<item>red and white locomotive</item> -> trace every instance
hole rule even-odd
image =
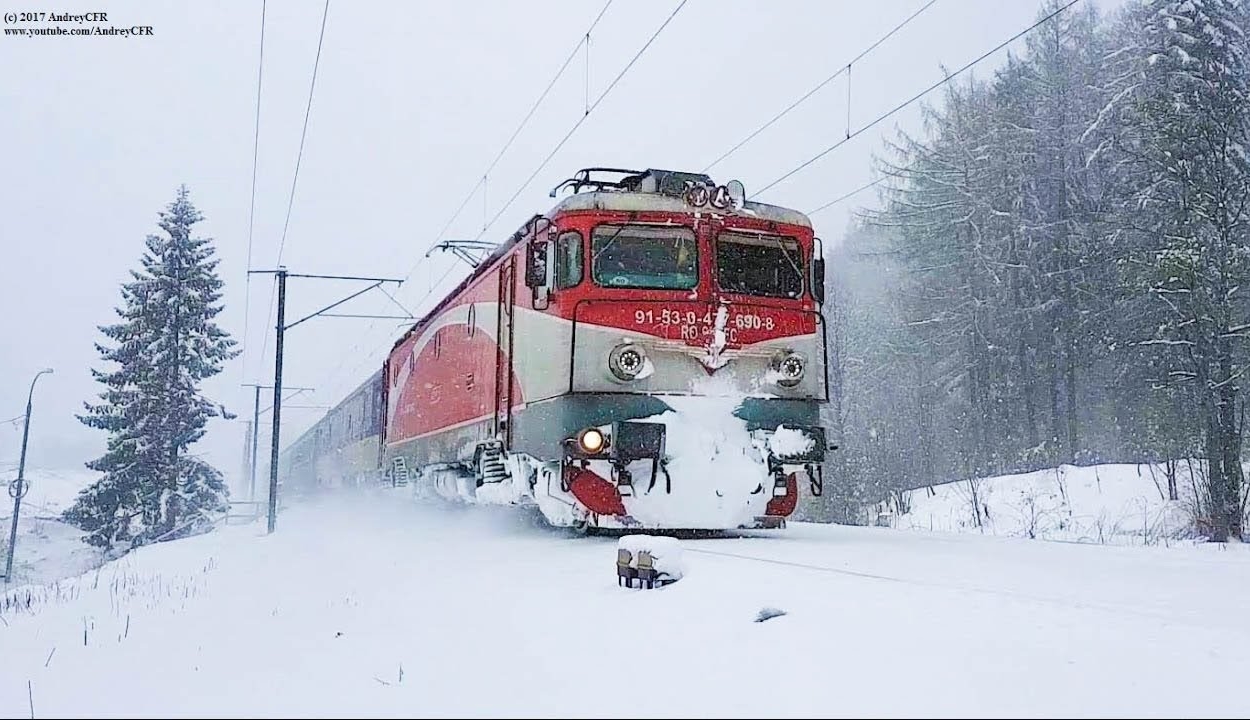
[[[573,190],[546,215],[536,215],[396,342],[382,369],[340,406],[363,415],[346,427],[377,427],[378,436],[330,438],[325,454],[317,452],[315,427],[296,443],[315,467],[318,455],[343,457],[343,447],[357,448],[353,457],[376,452],[378,469],[395,484],[411,483],[417,493],[477,503],[536,504],[550,524],[583,528],[714,529],[781,526],[795,508],[801,486],[820,493],[826,441],[817,413],[828,394],[822,314],[823,260],[808,217],[790,209],[746,201],[740,182],[718,187],[707,175],[656,170],[636,171],[595,168],[581,171],[552,191]],[[290,462],[284,471],[296,475],[301,464]]]

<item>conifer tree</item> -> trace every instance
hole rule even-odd
[[[208,419],[226,411],[200,395],[200,382],[219,373],[224,362],[236,356],[235,341],[216,325],[222,285],[210,239],[192,237],[192,225],[202,220],[184,185],[159,218],[164,235],[148,235],[140,269],[131,272],[132,280],[122,285],[122,306],[116,309],[121,321],[99,328],[112,345],[95,344],[103,360],[115,365],[109,370],[92,370],[93,376],[105,386],[98,404],[86,403],[86,413],[78,417],[84,424],[109,432],[106,454],[86,464],[105,475],[83,491],[65,514],[67,519],[88,532],[86,542],[106,548],[125,542],[132,546],[209,528],[207,513],[223,508],[228,492],[219,472],[187,451],[204,434]]]

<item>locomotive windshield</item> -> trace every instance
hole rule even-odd
[[[802,256],[795,238],[725,231],[719,235],[716,245],[718,282],[721,289],[730,292],[759,296],[797,298],[801,296],[803,288]]]
[[[688,228],[668,226],[622,225],[599,225],[592,232],[593,275],[595,282],[602,286],[615,287],[663,289],[692,289],[698,284],[698,252],[694,233]]]

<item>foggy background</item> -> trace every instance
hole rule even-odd
[[[41,467],[77,467],[103,452],[107,433],[85,427],[73,416],[102,389],[89,375],[99,361],[97,326],[113,322],[121,284],[137,266],[145,240],[182,182],[205,217],[198,234],[215,239],[226,307],[217,322],[247,348],[202,390],[240,416],[234,421],[215,419],[196,447],[238,489],[245,420],[252,415],[252,391],[241,382],[273,382],[272,277],[247,276],[261,2],[178,4],[113,0],[101,7],[112,26],[151,25],[154,37],[0,37],[0,249],[0,422],[0,462],[16,461],[29,381],[41,367],[56,368],[36,390],[28,464]],[[291,272],[409,277],[395,297],[419,316],[469,271],[453,255],[425,253],[596,16],[605,2],[331,2],[300,171],[284,244],[282,240],[324,5],[320,1],[269,0],[267,6],[251,268],[272,269],[280,260]],[[876,2],[690,0],[551,161],[481,237],[502,241],[532,215],[550,209],[549,189],[583,166],[699,171],[926,3],[922,0]],[[854,66],[850,74],[850,130],[859,128],[1036,21],[1041,4],[1022,0],[940,0]],[[449,228],[445,238],[475,238],[565,134],[598,97],[679,3],[613,3],[591,36],[588,81],[583,48],[519,136]],[[315,387],[289,404],[331,406],[378,367],[406,323],[318,317],[287,333],[284,384]],[[749,195],[847,135],[847,77],[843,75],[709,172],[718,183],[740,178]],[[809,211],[874,179],[872,156],[897,126],[919,131],[919,104],[911,106],[754,199]],[[293,279],[288,282],[288,323],[360,288],[362,284]],[[811,217],[826,245],[837,244],[855,207],[874,202],[870,191]],[[284,445],[313,423],[325,410],[292,408],[283,412]],[[391,302],[375,291],[340,308],[341,312],[396,314]],[[1006,49],[974,69],[983,78],[1006,60]],[[262,418],[261,447],[268,448],[268,414]],[[35,3],[26,10],[65,10]]]

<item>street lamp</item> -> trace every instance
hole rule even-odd
[[[4,576],[6,585],[11,582],[13,561],[21,500],[29,489],[24,480],[24,470],[34,387],[39,377],[44,374],[50,374],[54,371],[49,368],[39,371],[32,381],[28,395],[19,465],[17,478],[9,486],[9,494],[14,498],[14,509],[11,524],[6,568]]]

